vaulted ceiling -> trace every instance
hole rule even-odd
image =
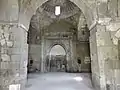
[[[41,34],[41,31],[46,30],[48,30],[49,26],[55,24],[53,23],[57,23],[61,22],[61,20],[66,23],[67,23],[72,27],[69,27],[77,31],[80,18],[80,17],[82,14],[81,10],[73,3],[71,1],[67,0],[50,0],[48,1],[38,8],[35,15],[33,15],[33,18],[32,16],[29,30],[29,40],[35,41],[35,39],[37,40],[36,42],[40,41],[36,39],[38,37],[39,38]],[[55,6],[57,6],[58,4],[61,8],[61,14],[58,16],[55,15]],[[82,17],[82,18],[86,19],[83,17]]]
[[[50,0],[48,1],[38,8],[36,14],[34,15],[33,16],[31,20],[31,24],[32,28],[36,29],[40,29],[38,30],[45,28],[50,25],[50,24],[60,20],[63,19],[67,19],[65,20],[69,22],[70,21],[73,25],[77,25],[78,23],[79,17],[81,13],[80,9],[73,3],[68,0]],[[57,6],[58,4],[61,8],[61,14],[58,16],[55,15],[55,6]]]
[[[71,16],[79,12],[80,12],[80,10],[75,4],[68,0],[50,0],[48,1],[42,5],[42,7],[44,10],[44,11],[48,13],[48,15],[52,18],[54,18],[59,17],[55,15],[55,6],[60,6],[61,10],[61,14],[60,14],[59,18],[66,18]]]

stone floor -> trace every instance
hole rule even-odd
[[[76,73],[48,73],[42,74],[36,73],[38,74],[29,74],[28,79],[29,77],[28,82],[28,84],[26,86],[27,90],[95,90],[92,87],[90,77],[90,75],[86,73],[78,73],[80,74]]]

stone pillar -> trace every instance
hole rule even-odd
[[[97,45],[98,62],[99,70],[99,76],[100,86],[100,90],[106,90],[106,83],[105,68],[105,60],[106,60],[110,59],[111,55],[111,51],[113,46],[112,45],[111,39],[110,32],[105,31],[105,26],[97,25],[96,39]]]
[[[1,50],[0,48],[1,52],[0,53],[1,53],[0,70],[0,90],[14,90],[12,89],[19,90],[25,90],[26,79],[27,75],[27,65],[28,53],[27,36],[27,31],[24,29],[18,24],[0,24],[0,42]]]
[[[67,57],[67,70],[68,72],[72,72],[72,63],[71,59],[72,55],[71,57],[72,52],[71,54],[71,47],[72,49],[71,44],[72,46],[71,40],[68,40],[68,45],[66,59]]]
[[[67,62],[67,69],[68,73],[70,70],[70,62],[71,64],[70,59],[71,59],[70,55],[71,55],[70,51],[68,51],[66,56]]]
[[[45,72],[45,66],[44,55],[45,57],[44,52],[44,46],[45,48],[44,43],[44,36],[42,34],[41,46],[41,72]]]
[[[111,43],[110,38],[111,40],[109,32],[106,32],[105,30],[105,26],[99,25],[97,25],[94,29],[90,31],[90,45],[91,49],[90,47],[91,53],[91,62],[92,66],[91,64],[92,68],[92,77],[94,85],[97,90],[106,90],[106,85],[105,76],[104,65],[105,59],[109,58],[105,55],[107,55],[109,51],[107,50],[111,49],[110,46]]]
[[[71,54],[72,66],[73,72],[77,72],[78,70],[78,65],[77,60],[76,56],[77,58],[76,51],[76,40],[74,41],[75,40],[71,40],[71,47],[72,45],[71,50]]]
[[[91,64],[92,68],[92,71],[93,81],[97,90],[107,90],[109,86],[110,90],[118,90],[113,87],[114,86],[110,87],[110,86],[115,84],[116,80],[115,82],[112,82],[116,79],[112,79],[115,77],[115,73],[116,69],[117,68],[115,63],[118,62],[118,45],[115,43],[114,38],[113,36],[114,32],[108,31],[106,30],[106,26],[104,25],[96,25],[96,26],[92,31],[91,29],[90,40],[91,52],[92,66]],[[115,89],[110,89],[113,88]]]
[[[40,61],[41,57],[41,45],[39,44],[29,44],[29,50],[28,55],[29,63],[32,58],[33,62],[31,69],[32,68],[35,70],[36,69],[40,71],[41,69],[41,59]]]
[[[100,75],[99,64],[98,60],[97,47],[97,40],[96,35],[97,29],[95,26],[90,32],[90,50],[91,58],[91,62],[92,76],[92,82],[96,90],[100,90]]]
[[[119,20],[120,22],[119,18],[115,20],[108,23],[106,27],[106,30],[110,32],[111,35],[112,45],[113,46],[111,50],[111,56],[110,60],[106,60],[105,63],[106,69],[105,73],[106,72],[107,85],[109,85],[110,90],[119,90],[120,88],[120,43],[119,39],[120,35],[120,29],[119,31],[120,25],[120,24]]]

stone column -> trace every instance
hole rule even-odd
[[[98,59],[99,73],[100,88],[100,90],[106,90],[106,83],[105,68],[105,60],[111,59],[110,58],[111,54],[111,50],[113,46],[112,45],[111,39],[110,32],[105,31],[105,26],[99,25],[98,24],[96,28],[97,28],[96,36],[97,48]]]
[[[96,35],[97,29],[95,26],[90,32],[90,50],[91,58],[91,62],[92,76],[92,82],[96,90],[100,90],[100,75],[99,64],[98,60],[97,47],[97,40]]]
[[[0,90],[14,90],[12,89],[19,90],[25,90],[26,79],[27,75],[27,65],[28,53],[27,36],[27,31],[24,29],[18,24],[0,24],[0,42],[1,50],[0,48],[1,52],[0,53],[1,53],[0,70]]]
[[[106,85],[105,76],[104,65],[105,59],[109,58],[106,56],[108,54],[108,50],[111,49],[109,45],[111,44],[110,38],[111,40],[109,32],[106,32],[105,30],[105,26],[99,25],[97,25],[97,26],[93,28],[90,32],[90,44],[91,56],[92,76],[93,81],[94,85],[97,90],[106,90]]]
[[[71,59],[72,63],[73,72],[77,72],[78,70],[78,65],[76,55],[76,40],[74,41],[75,40],[71,40],[71,57],[72,61]]]
[[[41,56],[41,45],[37,44],[29,44],[29,53],[28,51],[29,55],[28,53],[29,63],[32,58],[33,62],[32,67],[34,69],[37,69],[39,72],[41,69],[41,60],[40,62]]]
[[[92,66],[91,64],[92,68],[92,71],[93,81],[95,85],[95,87],[99,90],[107,90],[108,86],[111,88],[110,86],[116,83],[113,82],[114,79],[112,78],[116,75],[113,74],[115,74],[114,69],[115,71],[116,66],[115,62],[118,62],[118,46],[115,42],[113,37],[113,33],[115,32],[108,31],[106,30],[106,26],[104,25],[96,25],[96,26],[92,31],[91,29],[90,40],[91,52]],[[118,89],[114,89],[112,90],[116,90]],[[113,86],[112,88],[114,88]]]
[[[44,61],[45,63],[44,59],[44,55],[45,57],[44,52],[44,46],[45,48],[44,43],[44,36],[42,34],[41,46],[41,72],[45,72],[45,66]]]
[[[71,40],[68,40],[68,45],[65,46],[69,46],[67,48],[67,56],[66,54],[67,62],[67,70],[68,72],[72,72],[72,69],[71,71],[72,67],[72,65],[71,56],[72,58],[71,53],[72,55],[71,50],[71,43],[72,45]]]

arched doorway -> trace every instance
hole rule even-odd
[[[5,62],[7,64],[9,64],[5,66],[13,66],[10,71],[8,67],[6,71],[6,67],[0,67],[3,74],[5,69],[6,74],[7,72],[14,73],[9,75],[12,77],[16,76],[17,80],[16,78],[15,82],[19,82],[19,79],[22,75],[26,77],[20,79],[22,81],[26,78],[27,72],[26,74],[27,52],[28,47],[26,41],[27,30],[28,32],[29,21],[31,17],[34,13],[38,7],[39,6],[40,6],[45,2],[49,0],[36,0],[38,1],[30,0],[20,0],[19,2],[17,1],[11,1],[7,3],[5,2],[1,2],[2,8],[0,9],[1,13],[0,17],[1,23],[1,33],[6,30],[8,32],[4,32],[4,35],[2,33],[1,36],[4,39],[1,39],[1,52],[2,50],[1,56],[2,60],[1,61],[1,66],[3,65],[4,66]],[[92,66],[97,66],[92,68],[93,74],[93,79],[96,80],[95,83],[98,82],[98,86],[100,81],[101,86],[99,87],[104,88],[106,83],[102,83],[106,81],[104,80],[107,76],[104,73],[104,59],[108,60],[107,59],[109,58],[115,61],[116,60],[117,62],[118,58],[118,54],[116,54],[116,47],[115,48],[114,53],[113,50],[114,46],[117,46],[112,43],[110,43],[111,41],[112,33],[105,29],[109,21],[110,21],[108,17],[110,17],[110,19],[113,17],[115,17],[115,19],[112,19],[113,21],[111,22],[116,23],[114,22],[113,22],[119,15],[118,6],[120,4],[116,3],[115,5],[111,5],[113,4],[112,0],[110,1],[100,1],[92,0],[90,1],[93,1],[88,3],[89,0],[69,0],[74,3],[81,9],[85,16],[87,20],[87,23],[89,27],[91,30],[91,36],[90,38],[92,43],[91,46],[91,55],[93,60],[91,61],[93,62]],[[11,79],[7,80],[8,75],[3,75],[6,81],[12,82],[9,84],[11,84],[15,81]],[[95,21],[96,23],[96,25],[92,22],[96,16],[97,21]],[[16,60],[16,56],[18,58],[20,62],[13,62]],[[117,6],[116,9],[117,10],[112,9],[113,7],[111,6]],[[10,28],[2,28],[6,26],[6,27],[10,26]],[[113,12],[115,14],[116,12],[116,15],[115,16],[111,13]],[[8,51],[12,51],[12,55],[11,52],[9,55]],[[2,90],[7,89],[2,86],[0,86],[4,89]],[[13,71],[13,67],[15,67],[17,68],[14,70]],[[4,85],[5,81],[1,81],[3,84]],[[21,71],[25,71],[25,73],[21,73]],[[21,66],[20,67],[16,67],[16,66],[16,64],[18,64],[17,66]],[[107,8],[108,5],[111,8]],[[15,38],[9,38],[9,36]],[[119,69],[116,67],[115,66],[115,70],[116,72],[116,68]],[[111,26],[113,27],[115,25],[111,25],[110,28]],[[11,31],[13,34],[11,36]],[[5,9],[4,6],[7,6]],[[8,62],[11,61],[11,64]],[[15,5],[14,7],[13,9],[13,5]],[[6,36],[5,38],[4,36],[5,34]],[[39,39],[39,37],[36,38]],[[90,26],[91,24],[91,28]],[[21,37],[22,35],[22,39]],[[109,41],[108,39],[109,37]],[[95,51],[94,49],[95,47]]]
[[[41,49],[38,53],[40,54],[41,52],[41,56],[39,55],[36,57],[40,56],[40,61],[38,57],[38,60],[34,60],[35,62],[39,61],[40,65],[39,65],[41,72],[47,72],[47,71],[56,72],[66,71],[66,66],[68,72],[74,72],[89,71],[90,60],[91,59],[87,57],[90,57],[89,53],[85,53],[89,50],[85,48],[89,45],[89,35],[88,26],[86,21],[87,21],[82,11],[82,10],[73,3],[68,0],[66,1],[70,3],[71,4],[67,4],[66,2],[66,8],[65,6],[61,4],[61,5],[64,10],[62,11],[61,11],[60,15],[56,16],[55,13],[54,6],[56,6],[56,4],[49,7],[46,7],[51,3],[50,0],[42,5],[42,6],[38,8],[36,14],[31,18],[31,22],[29,32],[29,36],[30,34],[32,38],[28,38],[30,39],[30,44],[39,45],[40,45]],[[65,44],[66,43],[65,49],[66,47],[66,52],[65,56],[59,55],[59,54],[57,55],[51,54],[52,50],[54,50],[54,47],[56,47],[56,45],[54,46],[53,44],[57,44],[55,43],[57,42],[58,46],[61,41]],[[47,51],[47,50],[51,44],[52,41],[52,48],[53,47],[50,51],[49,55]],[[81,62],[80,64],[77,60],[77,58],[81,56]],[[69,10],[68,14],[64,12],[68,11]],[[61,60],[61,56],[63,57],[63,60]],[[60,50],[55,50],[55,52],[58,51]],[[63,45],[62,49],[65,47]],[[34,65],[37,66],[38,63]],[[33,55],[35,54],[31,52]],[[46,59],[46,55],[48,55],[47,57]],[[62,61],[66,61],[65,63]],[[82,62],[82,66],[80,65]],[[46,66],[47,66],[47,70],[46,70]],[[72,9],[71,7],[72,4]],[[74,13],[72,12],[75,11]],[[79,53],[82,52],[81,54]],[[67,66],[66,64],[67,61]],[[80,17],[80,21],[79,19]],[[62,46],[61,44],[60,45]]]
[[[48,58],[49,62],[49,71],[54,72],[65,72],[66,70],[66,63],[67,65],[66,54],[65,49],[60,45],[56,45],[52,47],[49,53],[49,57],[48,55],[49,59]]]

